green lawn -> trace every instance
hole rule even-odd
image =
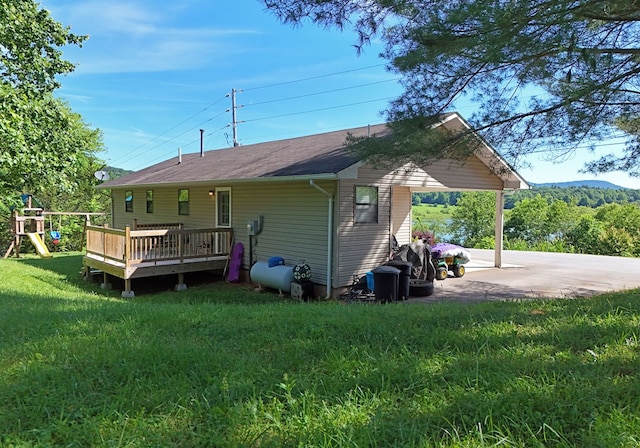
[[[448,241],[450,234],[449,223],[452,217],[452,213],[456,206],[431,205],[427,204],[412,205],[412,231],[425,231],[434,234],[436,242],[444,242]]]
[[[421,204],[412,206],[412,211],[414,218],[418,218],[428,220],[432,220],[441,221],[450,220],[455,206],[448,206],[433,204]]]
[[[126,300],[79,279],[80,255],[57,255],[52,259],[0,260],[0,446],[5,447],[146,447],[151,446],[206,447],[487,447],[491,446],[552,447],[637,447],[640,443],[640,297],[638,291],[574,300],[538,300],[475,304],[434,304],[346,305],[338,302],[300,303],[235,285],[196,283],[183,293],[154,291]]]

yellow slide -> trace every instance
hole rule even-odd
[[[52,256],[48,249],[41,238],[39,234],[35,233],[27,233],[30,240],[41,258],[48,258],[52,257]]]

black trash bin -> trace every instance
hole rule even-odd
[[[385,266],[383,265],[372,270],[374,278],[375,292],[375,299],[382,302],[397,301],[398,297],[398,290],[400,271],[399,269],[392,266]]]
[[[400,270],[398,288],[398,293],[397,295],[399,300],[405,300],[409,298],[410,292],[410,282],[412,270],[413,266],[411,262],[406,261],[402,260],[391,260],[384,264],[387,266],[391,266],[396,268]]]

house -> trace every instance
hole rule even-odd
[[[210,254],[219,268],[228,251],[230,240],[243,243],[245,250],[242,266],[247,270],[257,261],[264,261],[273,256],[283,257],[287,265],[294,265],[303,260],[311,267],[318,294],[334,295],[342,288],[351,284],[354,275],[361,275],[389,259],[392,234],[401,245],[411,240],[412,208],[411,194],[415,191],[496,191],[496,225],[496,266],[501,266],[502,216],[503,194],[515,189],[528,188],[527,184],[487,143],[466,161],[439,160],[425,167],[409,163],[392,170],[381,170],[357,160],[344,146],[347,135],[383,135],[389,131],[385,124],[297,138],[181,155],[125,176],[104,183],[98,188],[111,189],[113,229],[125,229],[136,233],[143,223],[146,238],[160,238],[168,230],[149,229],[155,225],[162,229],[167,223],[179,224],[184,232],[190,229],[209,229],[198,241],[214,238],[217,249]],[[444,115],[440,126],[452,130],[469,128],[457,112]],[[150,270],[139,276],[212,268],[212,263],[176,269],[174,265],[159,271]],[[91,257],[84,257],[87,265],[100,269],[106,268]],[[155,240],[145,242],[148,250],[138,249],[141,253],[158,246]],[[114,276],[136,278],[130,274],[113,271]],[[193,251],[188,255],[196,260],[198,255]]]

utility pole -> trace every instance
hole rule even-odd
[[[241,92],[241,90],[232,89],[231,95],[232,107],[231,109],[232,113],[232,119],[233,141],[233,146],[235,147],[240,146],[237,135],[237,125],[238,123],[236,115],[236,110],[239,106],[236,106],[236,93]]]

